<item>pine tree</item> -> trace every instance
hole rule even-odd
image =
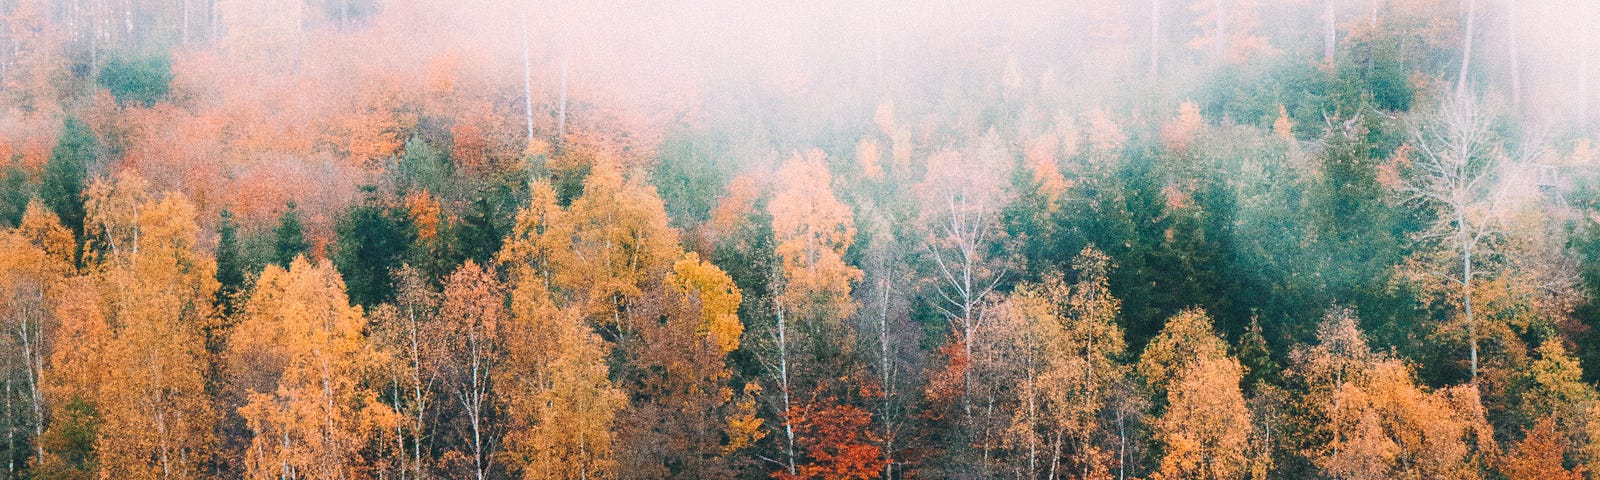
[[[287,268],[294,258],[309,251],[309,247],[304,236],[296,203],[291,199],[286,205],[286,209],[280,217],[279,224],[274,231],[275,242],[272,263],[276,264],[283,268]]]
[[[82,238],[85,214],[83,193],[90,163],[96,159],[96,139],[89,127],[75,117],[67,117],[64,121],[59,141],[52,151],[42,176],[41,195],[45,202],[74,234]]]
[[[217,265],[216,279],[219,284],[216,303],[225,317],[234,313],[234,303],[244,287],[245,279],[245,271],[237,231],[231,211],[224,209],[221,213],[221,222],[218,228],[219,239],[215,257]]]

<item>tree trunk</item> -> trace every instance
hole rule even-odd
[[[1337,4],[1337,0],[1325,0],[1324,18],[1325,22],[1324,31],[1324,61],[1330,65],[1334,63],[1337,43],[1336,16]]]
[[[1522,111],[1521,105],[1522,95],[1518,32],[1519,26],[1517,18],[1517,11],[1516,0],[1505,0],[1507,31],[1507,42],[1509,65],[1510,92],[1514,113],[1521,115]]]
[[[564,141],[565,135],[565,124],[567,116],[568,64],[566,52],[562,52],[561,64],[560,66],[561,70],[558,118],[558,141]]]
[[[779,358],[779,372],[780,390],[782,397],[783,423],[786,440],[785,448],[786,466],[790,475],[796,475],[795,444],[795,436],[792,422],[793,414],[790,396],[790,384],[789,380],[786,338],[786,322],[782,307],[776,309],[777,317],[777,326]]]
[[[1465,98],[1467,91],[1467,78],[1470,66],[1470,60],[1472,56],[1473,39],[1475,32],[1475,10],[1476,0],[1466,0],[1465,27],[1463,34],[1462,58],[1459,70],[1455,94],[1458,101]]]
[[[527,11],[526,4],[520,11],[521,24],[522,56],[524,73],[523,78],[526,138],[529,145],[533,139],[533,111],[531,97],[531,65]]]
[[[1150,54],[1149,63],[1149,75],[1152,80],[1158,79],[1159,71],[1160,50],[1161,44],[1160,40],[1161,22],[1161,0],[1151,0]]]
[[[1219,64],[1223,63],[1227,45],[1227,10],[1228,0],[1217,0],[1214,16],[1214,28],[1215,28],[1213,48],[1213,60]]]

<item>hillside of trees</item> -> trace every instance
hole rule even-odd
[[[1588,86],[1600,72],[1600,3],[1586,0],[1258,0],[675,2],[359,0],[0,0],[0,476],[24,479],[660,478],[1447,479],[1600,479],[1600,99]]]

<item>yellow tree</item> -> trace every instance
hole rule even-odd
[[[852,284],[863,277],[862,271],[846,263],[843,258],[855,235],[852,211],[833,194],[828,166],[821,150],[813,149],[803,155],[796,153],[782,168],[778,175],[784,182],[768,204],[780,267],[779,292],[776,299],[777,316],[773,341],[777,351],[767,362],[776,379],[784,438],[784,467],[789,475],[797,475],[795,426],[796,354],[801,353],[816,363],[810,367],[819,378],[840,378],[847,375],[843,361],[855,340],[846,321],[854,312],[855,305],[850,295]],[[793,347],[803,343],[810,347],[798,353]],[[790,318],[799,329],[791,332]]]
[[[563,235],[546,235],[545,248],[552,253],[550,264],[552,276],[551,291],[564,304],[576,302],[597,326],[627,330],[627,307],[644,296],[646,283],[666,276],[681,251],[677,232],[668,225],[663,203],[652,187],[637,178],[624,179],[619,166],[602,156],[597,159],[584,183],[584,194],[574,200],[561,218]]]
[[[557,308],[538,276],[523,272],[512,294],[512,317],[505,336],[506,359],[492,375],[499,392],[498,400],[506,416],[507,432],[501,454],[510,469],[527,479],[578,479],[619,477],[613,445],[615,441],[614,424],[618,412],[626,406],[626,396],[608,379],[605,342],[592,331],[577,308]]]
[[[72,271],[72,249],[75,244],[71,233],[36,200],[29,203],[18,228],[0,232],[0,328],[6,341],[0,347],[5,368],[0,379],[4,384],[5,420],[2,426],[9,446],[33,442],[35,450],[29,454],[7,447],[8,464],[27,457],[43,458],[43,447],[35,440],[43,434],[48,409],[42,384],[45,376],[46,362],[57,330],[56,305],[61,299],[63,282]]]
[[[435,433],[435,421],[438,417],[437,387],[442,371],[441,353],[449,339],[441,338],[439,321],[440,292],[433,290],[417,269],[408,265],[399,269],[394,275],[397,286],[396,303],[379,305],[370,313],[371,339],[378,348],[389,353],[390,392],[387,396],[393,410],[406,419],[396,430],[394,461],[399,470],[410,472],[413,479],[424,477],[432,452],[423,452],[424,442]]]
[[[1477,478],[1483,455],[1493,456],[1496,448],[1475,388],[1467,385],[1430,393],[1415,383],[1410,366],[1369,349],[1352,310],[1335,306],[1319,326],[1316,346],[1300,347],[1291,355],[1291,374],[1305,382],[1309,389],[1301,399],[1306,438],[1300,439],[1307,457],[1331,477],[1355,479],[1411,478]]]
[[[464,435],[476,478],[481,479],[488,475],[493,447],[498,444],[497,431],[488,419],[492,409],[490,375],[502,357],[502,328],[508,316],[503,288],[494,273],[469,260],[446,279],[443,295],[443,303],[436,323],[443,331],[437,336],[441,338],[443,380],[452,394],[465,422]]]
[[[38,441],[38,456],[31,465],[38,477],[89,478],[96,474],[97,455],[95,451],[96,435],[100,416],[95,404],[107,370],[106,347],[110,344],[112,333],[105,308],[93,278],[81,276],[68,279],[63,286],[56,308],[56,318],[60,320],[55,336],[74,340],[57,344],[51,350],[43,384],[45,398],[49,405],[49,424]]]
[[[98,349],[100,372],[94,383],[75,387],[100,415],[94,448],[101,475],[118,478],[195,477],[212,453],[214,412],[205,390],[209,360],[204,341],[216,288],[215,266],[211,256],[197,249],[198,232],[194,207],[181,195],[168,193],[156,199],[139,176],[124,171],[114,182],[98,181],[86,194],[89,264],[106,324],[84,327],[105,332],[104,342]]]
[[[499,256],[513,277],[511,317],[504,330],[504,359],[491,374],[507,429],[500,456],[509,469],[528,479],[613,478],[619,475],[614,447],[616,417],[628,400],[611,381],[606,360],[608,344],[591,329],[583,305],[590,296],[577,296],[576,305],[560,306],[551,291],[552,286],[569,283],[560,270],[571,264],[572,231],[548,181],[532,184],[530,205],[519,212],[517,221]]]
[[[1237,360],[1227,354],[1227,344],[1213,333],[1211,320],[1203,311],[1190,308],[1174,316],[1146,348],[1137,368],[1153,389],[1164,394],[1167,401],[1165,411],[1156,422],[1154,436],[1165,450],[1157,475],[1161,478],[1192,478],[1205,479],[1234,478],[1244,474],[1248,466],[1247,445],[1253,424],[1240,388],[1242,370]]]
[[[1092,247],[1085,247],[1073,264],[1080,281],[1069,286],[1059,277],[1048,279],[1041,285],[1023,285],[1009,295],[997,311],[994,343],[999,352],[983,354],[979,372],[995,388],[1010,383],[1018,393],[1008,432],[1009,441],[1027,463],[1027,472],[1055,478],[1068,473],[1086,478],[1110,476],[1115,463],[1111,457],[1112,449],[1098,443],[1101,438],[1109,437],[1102,422],[1117,384],[1123,380],[1127,369],[1116,361],[1125,347],[1121,330],[1114,324],[1121,303],[1110,294],[1107,278],[1110,259]]]
[[[342,280],[330,264],[314,265],[302,257],[293,261],[288,271],[271,264],[262,272],[242,320],[231,335],[227,353],[232,381],[247,403],[238,408],[251,436],[244,464],[249,478],[348,478],[357,476],[364,464],[359,452],[380,434],[392,431],[399,419],[392,409],[378,400],[376,390],[368,385],[364,376],[383,359],[371,348],[364,333],[365,320],[360,309],[349,305]]]

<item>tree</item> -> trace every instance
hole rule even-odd
[[[734,475],[733,465],[725,459],[741,445],[748,445],[757,432],[738,428],[740,408],[728,380],[733,376],[727,365],[727,356],[739,347],[744,327],[737,314],[743,296],[724,272],[692,252],[683,255],[663,283],[664,290],[654,292],[633,314],[662,319],[658,322],[638,322],[634,337],[622,340],[628,359],[623,382],[632,399],[631,405],[620,420],[625,455],[622,468],[637,475],[657,477],[718,477]]]
[[[523,478],[611,478],[617,475],[614,422],[628,401],[623,392],[612,383],[606,359],[607,344],[589,326],[582,301],[560,307],[550,289],[559,282],[556,272],[569,263],[571,235],[564,210],[557,205],[555,189],[547,182],[540,181],[530,187],[530,204],[519,212],[515,226],[497,258],[509,269],[513,280],[511,317],[504,333],[505,359],[491,375],[491,381],[498,386],[498,405],[506,412],[504,446],[501,454],[509,470],[520,471]]]
[[[1162,478],[1233,478],[1244,474],[1248,466],[1247,445],[1253,426],[1240,386],[1242,372],[1238,361],[1227,354],[1226,344],[1212,332],[1210,318],[1202,311],[1190,308],[1173,317],[1147,347],[1138,364],[1138,369],[1156,392],[1165,394],[1166,402],[1165,410],[1156,422],[1154,435],[1165,451],[1157,474]]]
[[[619,473],[613,448],[615,440],[613,425],[617,415],[626,405],[626,396],[609,380],[604,343],[590,328],[577,308],[559,308],[553,303],[539,276],[524,270],[512,295],[512,317],[506,337],[506,360],[492,378],[501,389],[500,406],[507,412],[505,444],[502,455],[510,468],[520,470],[522,478],[543,479],[617,478]]]
[[[337,245],[332,257],[346,283],[352,300],[358,305],[369,306],[392,300],[395,290],[391,280],[392,272],[402,265],[417,237],[417,232],[408,210],[403,206],[382,200],[373,188],[367,187],[367,199],[349,209],[339,223]]]
[[[1580,480],[1584,478],[1585,466],[1579,465],[1570,469],[1565,466],[1565,455],[1570,449],[1567,438],[1557,430],[1555,417],[1546,417],[1538,421],[1501,464],[1499,469],[1506,478],[1513,480]]]
[[[464,438],[476,477],[481,480],[489,474],[494,451],[499,445],[498,430],[492,423],[492,408],[494,404],[494,393],[491,387],[491,375],[502,359],[502,329],[509,316],[502,287],[493,272],[477,265],[474,261],[469,260],[446,279],[437,325],[446,330],[439,332],[443,348],[441,362],[443,381],[460,409],[462,421],[466,422]]]
[[[1006,153],[998,144],[998,135],[992,131],[981,140],[976,153],[965,158],[954,152],[943,152],[930,158],[928,172],[920,188],[924,201],[922,215],[928,230],[924,245],[931,254],[938,277],[939,310],[948,320],[957,340],[970,350],[983,323],[984,314],[981,310],[989,293],[1004,279],[1007,267],[995,253],[1004,233],[999,224],[999,210],[1005,203]],[[971,398],[963,398],[963,408],[970,414]],[[972,389],[970,374],[965,388]]]
[[[1200,478],[1211,479],[1234,478],[1243,474],[1248,467],[1247,444],[1253,424],[1239,387],[1241,372],[1237,361],[1230,358],[1203,358],[1188,367],[1168,390],[1166,411],[1157,422],[1155,436],[1166,449],[1158,473],[1162,478]]]
[[[59,141],[53,150],[42,174],[40,195],[46,205],[52,209],[70,231],[83,238],[85,216],[83,192],[90,164],[95,161],[97,153],[95,134],[81,121],[74,117],[67,117],[64,121]]]
[[[1226,343],[1213,332],[1211,320],[1203,310],[1193,308],[1184,310],[1170,318],[1164,327],[1146,346],[1135,368],[1158,396],[1164,396],[1168,388],[1183,375],[1183,371],[1201,359],[1226,357],[1228,348]]]
[[[304,235],[296,203],[291,200],[286,203],[286,208],[280,216],[279,222],[274,231],[274,253],[271,260],[282,268],[288,268],[295,257],[307,253],[309,248]]]
[[[836,403],[828,398],[807,403],[794,410],[786,422],[795,425],[800,447],[804,449],[805,460],[793,473],[782,469],[771,476],[781,480],[818,479],[875,479],[882,473],[886,462],[879,454],[879,449],[871,443],[878,440],[870,433],[871,413],[856,406]]]
[[[1301,400],[1304,437],[1300,439],[1310,460],[1327,474],[1341,478],[1368,479],[1407,477],[1438,478],[1476,478],[1486,458],[1492,458],[1497,450],[1475,387],[1468,385],[1432,392],[1416,385],[1411,368],[1403,362],[1369,350],[1352,311],[1336,306],[1319,326],[1317,346],[1298,348],[1292,356],[1292,374],[1309,388]]]
[[[1400,188],[1404,200],[1435,213],[1431,225],[1418,236],[1432,248],[1422,249],[1406,263],[1406,273],[1437,291],[1455,288],[1456,292],[1447,304],[1460,310],[1450,324],[1464,330],[1469,352],[1469,368],[1473,382],[1478,378],[1480,319],[1474,309],[1474,296],[1479,295],[1474,281],[1487,273],[1477,260],[1486,253],[1479,250],[1491,243],[1500,232],[1507,188],[1500,178],[1511,164],[1491,143],[1489,127],[1490,117],[1471,100],[1459,97],[1445,104],[1440,112],[1417,128],[1413,138],[1416,155],[1411,175]]]
[[[1212,60],[1218,64],[1240,64],[1257,55],[1275,53],[1276,49],[1269,43],[1267,38],[1252,32],[1261,23],[1257,11],[1258,5],[1256,0],[1200,0],[1191,5],[1190,9],[1199,13],[1194,23],[1202,33],[1189,41],[1189,46],[1196,49],[1209,48]]]
[[[1110,294],[1107,276],[1110,266],[1109,257],[1089,246],[1073,261],[1078,281],[1070,286],[1060,277],[1049,277],[1041,284],[1021,284],[997,309],[992,343],[997,352],[983,354],[984,364],[978,370],[990,390],[1004,391],[1009,383],[1018,394],[1006,433],[1031,476],[1056,477],[1070,475],[1092,478],[1109,475],[1116,465],[1112,447],[1101,442],[1115,436],[1104,420],[1115,416],[1111,405],[1128,370],[1118,362],[1125,346],[1120,328],[1115,323],[1121,303]]]
[[[232,213],[224,208],[221,213],[221,222],[218,228],[218,242],[215,257],[217,268],[216,279],[219,285],[216,303],[223,316],[233,316],[234,305],[245,286],[245,268],[237,233],[237,226],[234,222]]]
[[[350,306],[337,273],[325,262],[317,266],[302,258],[295,259],[287,271],[273,264],[264,270],[246,307],[245,316],[231,336],[227,355],[233,388],[240,390],[246,403],[237,407],[252,436],[245,457],[246,475],[251,478],[345,478],[358,475],[364,461],[359,453],[384,432],[392,431],[399,420],[392,408],[380,402],[365,373],[382,361],[382,354],[372,349],[364,334],[365,320],[359,308]]]
[[[438,321],[440,293],[432,288],[417,269],[406,266],[396,272],[397,294],[395,303],[381,305],[372,311],[372,338],[377,348],[390,354],[391,390],[386,396],[391,402],[391,409],[405,419],[402,426],[397,429],[396,454],[399,469],[414,478],[424,478],[432,467],[434,453],[431,447],[424,453],[424,447],[436,434],[439,407],[436,400],[441,373],[441,354],[445,343],[452,340],[437,334],[441,328]]]
[[[87,262],[102,306],[85,320],[91,350],[90,357],[99,361],[85,365],[103,373],[78,378],[89,382],[72,387],[96,412],[94,451],[100,474],[118,477],[195,476],[212,455],[214,408],[205,390],[209,358],[205,348],[205,335],[217,286],[213,260],[197,250],[198,234],[194,207],[181,195],[169,193],[155,199],[141,178],[125,171],[113,181],[97,181],[86,194],[86,230],[92,232]]]
[[[0,324],[5,340],[0,346],[1,361],[0,382],[4,383],[4,420],[0,420],[6,441],[3,457],[10,471],[14,472],[13,466],[26,465],[30,457],[42,459],[44,455],[42,439],[50,406],[47,402],[45,390],[46,361],[50,358],[55,336],[58,332],[57,306],[63,295],[64,282],[73,269],[72,260],[73,238],[57,219],[36,200],[29,203],[17,228],[0,231],[0,269]]]
[[[768,204],[780,267],[781,286],[776,297],[775,359],[768,359],[768,368],[776,377],[784,438],[784,467],[790,475],[797,475],[795,417],[796,361],[799,357],[791,354],[791,342],[807,346],[801,354],[815,363],[809,368],[818,378],[838,378],[847,367],[844,362],[855,340],[845,321],[856,309],[850,295],[852,284],[863,276],[862,272],[844,262],[843,255],[855,237],[852,211],[834,196],[827,165],[821,152],[814,149],[803,154],[796,153],[782,168],[778,176],[786,181]],[[791,317],[798,328],[799,340],[791,339],[789,327]]]

